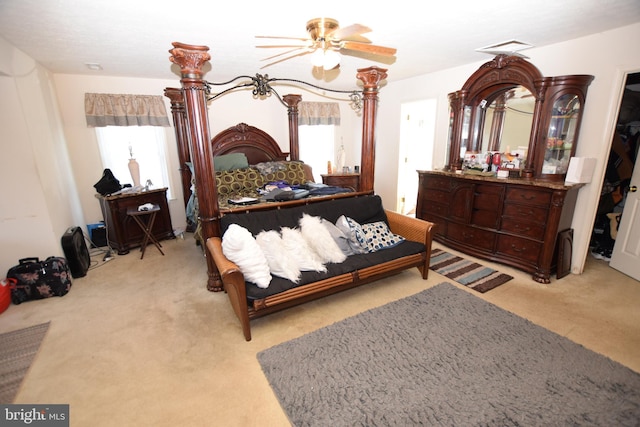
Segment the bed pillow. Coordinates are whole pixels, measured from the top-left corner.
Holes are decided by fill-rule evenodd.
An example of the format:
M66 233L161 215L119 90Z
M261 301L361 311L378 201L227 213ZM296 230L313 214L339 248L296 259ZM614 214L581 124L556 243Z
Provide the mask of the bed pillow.
M316 216L312 216L305 213L299 221L301 232L304 238L312 249L318 254L323 263L331 262L332 263L342 263L346 258L346 256L337 244L327 229L322 223L322 218Z
M243 153L231 153L214 157L214 167L215 171L226 171L245 168L250 167L246 155Z
M234 196L245 196L254 197L258 195L258 188L262 187L264 184L262 175L254 168L246 168L236 169L229 171L216 171L215 175L216 185L218 195L224 198L228 198Z
M294 260L301 271L309 271L326 272L327 268L322 262L318 255L310 247L302 235L299 229L295 229L287 227L283 227L281 230L282 241L288 255Z
M267 260L271 274L277 276L287 279L295 283L300 281L301 273L296 262L287 252L279 232L274 230L260 232L256 237L256 241L263 252Z
M224 256L237 265L247 281L251 282L262 288L267 288L272 280L267 259L252 234L247 229L236 224L231 224L225 232L222 238L222 247Z
M279 163L285 168L271 171L273 172L263 173L263 175L265 182L269 182L284 181L290 185L299 185L307 182L304 164L300 161L284 161Z

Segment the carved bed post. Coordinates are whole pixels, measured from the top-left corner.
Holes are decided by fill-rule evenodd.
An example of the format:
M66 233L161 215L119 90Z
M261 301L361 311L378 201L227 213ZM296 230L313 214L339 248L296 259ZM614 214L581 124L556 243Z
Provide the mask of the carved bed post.
M186 207L190 198L191 188L191 173L189 168L187 167L186 162L190 162L191 159L189 146L184 98L181 89L175 88L165 88L164 95L171 100L171 110L174 126L178 150L178 155L180 164L179 169L181 177L184 203Z
M445 166L445 170L454 171L461 168L462 164L460 158L461 149L460 144L464 118L464 110L467 97L467 91L461 90L449 94L448 97L451 110L453 114L453 121L450 126L450 150L448 157L447 163Z
M203 244L211 237L220 235L219 224L219 210L217 204L217 189L215 183L215 175L212 150L210 140L207 107L206 92L207 88L203 79L202 67L210 58L208 46L197 46L173 42L174 48L168 51L172 54L170 61L180 66L181 70L181 77L188 130L188 141L190 146L196 181L196 191L207 196L199 199L199 219L201 224ZM207 256L208 278L207 288L211 291L222 291L222 284L219 273L211 256Z
M298 126L298 105L302 99L302 95L288 94L283 97L284 102L287 104L288 108L289 139L289 144L290 160L299 160L299 149Z
M386 69L374 66L362 69L358 69L356 77L364 83L363 118L361 160L360 183L359 191L373 191L374 185L375 157L375 124L377 104L378 98L379 82L387 77Z

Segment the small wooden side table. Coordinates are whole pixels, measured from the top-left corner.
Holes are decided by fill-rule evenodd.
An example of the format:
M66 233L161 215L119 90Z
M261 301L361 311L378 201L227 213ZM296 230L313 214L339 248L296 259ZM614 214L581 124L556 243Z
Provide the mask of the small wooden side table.
M360 173L336 173L334 174L321 174L322 180L324 184L338 187L349 188L355 191L359 191L359 183Z
M157 204L150 208L145 210L140 210L136 207L130 207L127 211L127 215L133 218L143 232L144 237L141 243L141 255L140 259L143 259L146 248L150 240L164 257L164 254L161 248L161 245L153 235L152 231L157 213L161 211L160 207ZM147 218L145 223L145 217Z

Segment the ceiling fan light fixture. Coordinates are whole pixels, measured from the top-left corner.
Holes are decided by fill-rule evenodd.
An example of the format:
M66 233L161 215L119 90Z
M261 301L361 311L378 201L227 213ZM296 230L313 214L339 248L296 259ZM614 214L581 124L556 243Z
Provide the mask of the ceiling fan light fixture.
M340 55L335 51L331 49L329 49L324 51L324 62L323 67L325 70L329 70L334 68L338 66L340 62Z
M340 62L340 55L332 49L326 49L318 48L310 55L311 62L314 67L319 67L328 70L332 69L338 66Z
M325 59L324 49L316 49L310 56L311 62L314 67L323 67Z

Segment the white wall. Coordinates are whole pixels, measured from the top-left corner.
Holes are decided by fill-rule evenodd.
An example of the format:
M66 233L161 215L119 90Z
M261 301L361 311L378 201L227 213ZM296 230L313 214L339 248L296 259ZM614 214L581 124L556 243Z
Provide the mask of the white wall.
M88 92L101 93L123 93L147 95L158 95L163 97L169 118L171 123L170 100L164 96L164 89L168 87L179 87L179 81L168 80L76 75L56 74L54 78L56 91L62 117L67 145L72 163L82 211L88 224L100 222L103 218L93 185L101 178L103 170L95 129L87 127L84 109L84 94ZM168 168L173 194L168 202L173 228L185 230L186 220L179 170L179 164L174 127L164 128L168 147ZM116 177L124 183L130 177Z
M2 275L21 258L57 256L64 254L59 240L69 226L82 225L83 221L72 173L72 168L65 145L59 114L52 89L51 76L44 68L0 38L0 128L1 135L0 156L2 163L0 170L0 236L2 236L0 248L0 270Z
M592 74L595 78L588 91L576 156L594 157L599 159L592 183L580 190L572 227L574 231L573 272L578 274L583 271L610 146L626 73L640 71L640 23L546 47L531 49L524 52L546 77L571 74ZM420 99L435 98L439 100L433 168L440 168L446 163L447 125L448 107L447 94L461 88L468 77L483 63L491 59L487 59L476 63L389 84L381 90L378 117L376 176L375 187L387 206L396 201L396 190L393 177L397 176L397 162L388 162L387 159L397 159L397 140L400 128L400 107L402 103ZM388 75L394 73L391 67Z

